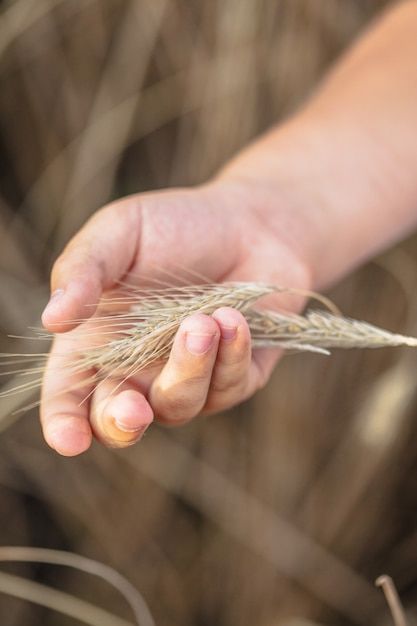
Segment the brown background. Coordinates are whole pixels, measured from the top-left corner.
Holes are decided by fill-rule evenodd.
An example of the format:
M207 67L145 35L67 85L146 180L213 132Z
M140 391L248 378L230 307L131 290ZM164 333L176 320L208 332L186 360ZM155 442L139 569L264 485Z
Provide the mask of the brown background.
M384 624L390 619L380 593L371 585L378 574L391 573L410 612L417 595L417 473L415 359L409 350L335 352L333 356L301 355L285 357L265 390L236 410L174 431L155 426L139 446L120 453L96 447L79 459L60 459L42 443L36 411L11 415L21 399L0 399L0 543L61 548L96 558L124 573L147 599L159 626L270 626L304 624ZM201 182L258 133L294 110L315 86L326 69L386 3L354 0L16 0L0 4L0 309L1 351L32 350L32 345L5 335L26 333L27 326L36 325L48 293L47 278L52 259L91 213L109 200L137 191ZM402 332L417 333L417 264L415 239L410 239L349 277L330 294L344 313ZM53 567L4 565L3 569L51 584L131 619L121 599L105 585L80 573ZM75 621L0 594L1 626L68 626Z

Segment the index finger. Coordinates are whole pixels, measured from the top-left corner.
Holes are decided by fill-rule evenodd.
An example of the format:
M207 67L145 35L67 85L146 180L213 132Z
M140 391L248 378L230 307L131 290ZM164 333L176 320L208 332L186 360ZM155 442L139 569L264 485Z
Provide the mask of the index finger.
M103 290L111 287L126 274L136 255L140 229L140 212L137 198L129 198L108 206L96 213L70 242L53 266L51 277L51 298L42 315L42 321L45 327L52 332L66 332L79 324L77 320L90 317L94 312Z

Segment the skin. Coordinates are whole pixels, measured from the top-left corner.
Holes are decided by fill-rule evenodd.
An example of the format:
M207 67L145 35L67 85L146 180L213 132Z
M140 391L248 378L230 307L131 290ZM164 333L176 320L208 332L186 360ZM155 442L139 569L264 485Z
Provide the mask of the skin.
M248 206L245 210L243 187L225 182L216 182L194 190L181 190L130 197L101 210L92 218L71 242L55 264L52 274L52 292L59 290L42 316L46 328L65 331L70 327L65 320L83 317L92 311L103 290L113 287L119 278L134 285L138 275L159 276L161 266L177 274L176 260L193 272L203 273L212 281L236 281L248 279L281 284L284 279L299 287L308 287L310 280L300 255L293 252L290 240L283 239L278 250L275 234L271 234L256 212ZM120 380L111 380L99 386L88 403L79 404L92 390L88 384L80 386L85 376L65 376L65 363L60 355L66 353L71 364L75 350L86 342L82 332L58 335L54 344L42 391L41 420L46 441L59 453L70 456L84 451L90 446L92 435L109 446L129 445L139 439L154 417L168 424L182 424L202 412L213 412L228 408L248 397L267 381L279 354L269 351L251 352L249 328L242 314L230 308L220 308L211 316L196 314L186 319L180 327L168 362L162 369L142 374L126 381L116 395L111 393ZM292 297L288 304L296 311L300 306L300 300Z
M212 316L197 314L185 319L178 332L167 365L128 379L112 393L121 380L108 380L90 395L89 402L80 403L92 390L85 375L65 374L65 359L72 360L74 351L85 341L74 320L92 315L101 294L121 280L142 285L137 275L158 279L162 270L179 275L178 262L185 271L200 273L212 281L258 281L306 289L323 289L374 254L402 237L417 225L417 2L404 2L379 20L333 69L308 103L292 118L259 139L223 168L215 179L200 187L137 195L120 200L98 211L72 240L55 263L51 278L52 297L42 317L46 329L57 332L42 390L41 421L46 442L58 452L71 457L88 449L94 436L108 446L122 447L137 442L154 419L173 425L182 424L199 414L222 411L244 400L266 383L280 355L275 351L251 351L249 329L241 313L229 308L218 309ZM301 298L281 298L275 304L297 312L304 306ZM53 368L59 358L60 372Z

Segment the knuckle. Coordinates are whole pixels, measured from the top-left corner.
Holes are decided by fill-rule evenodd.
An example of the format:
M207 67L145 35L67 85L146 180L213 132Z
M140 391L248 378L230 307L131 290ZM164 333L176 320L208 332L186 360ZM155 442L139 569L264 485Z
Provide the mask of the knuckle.
M161 402L159 403L156 414L158 418L168 422L180 424L185 423L192 419L196 414L189 405L177 398L166 398Z
M220 355L218 358L218 362L222 365L228 367L237 368L246 366L248 361L248 354L246 350L240 350L238 351L234 351L228 354Z
M232 348L219 353L218 360L222 365L236 367L236 366L245 367L248 363L250 359L251 353L251 346L250 339L245 339L236 346Z
M88 286L91 291L95 290L99 284L103 281L105 273L105 264L102 259L96 258L92 250L87 244L75 245L67 248L56 260L52 269L51 276L51 285L61 285L62 282L66 283L72 277L82 275L83 284ZM88 272L84 270L88 267Z
M191 392L187 383L179 386L163 390L159 389L158 392L157 411L158 417L175 421L188 421L199 413L204 403L204 398L201 398L195 391Z
M182 389L185 393L194 394L198 390L207 386L211 376L211 372L205 363L190 366L188 362L184 362L183 355L179 354L173 348L167 368L169 368L166 378L168 384L164 385L166 389Z
M66 260L66 255L65 250L64 252L60 254L58 258L55 261L52 268L51 275L52 281L55 281L59 279L64 269L65 264Z
M237 391L230 390L229 393L222 393L210 392L205 405L204 406L204 413L215 413L221 411L226 410L244 401L245 397L241 390L235 390Z
M180 394L173 394L171 393L164 396L160 404L160 408L159 413L163 415L161 416L183 419L190 417L190 408L186 398Z
M61 277L65 272L69 266L82 266L87 261L91 260L91 253L86 245L77 244L75 241L70 242L64 250L55 261L51 272L53 280Z
M227 376L216 376L213 380L210 388L210 392L220 394L233 391L240 388L242 385L242 381L240 377L239 378Z
M247 375L242 375L244 376L230 378L222 376L214 379L212 384L210 387L209 397L216 403L221 404L233 404L239 402L244 395L247 387Z

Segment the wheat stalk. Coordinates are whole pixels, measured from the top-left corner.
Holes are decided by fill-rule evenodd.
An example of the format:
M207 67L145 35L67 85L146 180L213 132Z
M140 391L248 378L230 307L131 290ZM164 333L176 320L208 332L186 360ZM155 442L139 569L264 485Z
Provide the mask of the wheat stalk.
M155 622L141 593L123 576L113 568L95 560L71 552L26 546L0 546L0 562L14 562L41 563L53 566L62 566L75 569L103 580L115 589L123 596L130 608L135 618L135 623L139 626L155 626ZM0 590L4 593L33 602L60 612L92 626L133 626L131 622L110 614L102 608L90 604L78 598L37 583L0 572Z
M289 293L313 296L327 304L327 300L318 294L258 283L226 283L218 284L191 285L158 289L142 289L124 286L115 294L111 294L100 301L98 312L92 320L80 319L81 327L64 335L73 340L75 332L79 338L79 348L73 349L73 363L69 369L73 373L94 370L95 374L86 381L96 384L109 377L127 378L156 363L165 361L169 355L175 335L182 321L189 315L199 312L211 314L220 307L234 307L243 313L249 324L254 349L264 347L329 354L329 348L374 348L390 346L406 346L417 347L417 339L389 332L365 322L349 319L328 311L312 310L303 315L255 308L256 303L265 296L275 293ZM12 372L19 376L37 375L37 379L9 388L0 395L10 395L19 391L26 391L40 386L47 353L2 355L8 365L22 365ZM40 330L37 337L50 340L53 335ZM36 367L27 367L31 359L41 361Z
M375 583L376 586L382 588L384 594L392 616L394 624L394 626L408 626L408 623L405 612L400 599L394 583L391 577L387 575L383 575L378 577Z

